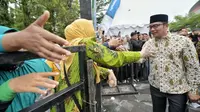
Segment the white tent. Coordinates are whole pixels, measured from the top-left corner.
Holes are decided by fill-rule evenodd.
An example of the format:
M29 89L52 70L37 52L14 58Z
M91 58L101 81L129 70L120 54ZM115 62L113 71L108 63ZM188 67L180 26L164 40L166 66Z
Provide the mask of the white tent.
M121 32L121 36L130 35L132 31L133 32L136 31L136 30L141 33L147 33L148 34L149 33L149 29L147 28L148 26L148 24L142 25L135 25L131 24L133 25L129 24L131 25L119 25L113 26L108 30L107 35L111 36L116 35L118 35L119 31Z
M183 4L183 0L121 0L121 3L119 8L118 9L114 18L111 26L110 29L107 34L110 35L117 35L120 30L122 35L126 35L126 31L129 35L130 33L131 32L137 30L141 32L147 32L146 25L143 24L149 24L149 17L154 14L164 13L169 15L169 21L172 21L175 15L185 15L189 10L198 0L185 0ZM127 31L124 30L126 29ZM181 2L181 6L180 4Z

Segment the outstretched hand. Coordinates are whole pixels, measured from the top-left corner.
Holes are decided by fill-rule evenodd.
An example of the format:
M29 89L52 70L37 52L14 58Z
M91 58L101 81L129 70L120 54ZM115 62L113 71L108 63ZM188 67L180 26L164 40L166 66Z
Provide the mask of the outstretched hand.
M68 46L70 44L66 40L44 29L43 27L48 19L50 15L48 11L45 11L37 20L28 26L28 27L21 31L12 33L7 33L4 37L2 41L3 47L4 47L6 51L15 51L21 49L19 48L23 48L40 56L41 57L42 57L55 62L59 62L65 58L65 56L71 55L72 54L68 51L64 49L59 46L55 45L56 44Z
M50 76L55 76L59 75L59 73L53 72L45 72L43 73L33 73L18 77L10 80L9 85L11 89L15 92L32 92L42 94L46 94L48 89L52 89L56 87L59 83L58 82L48 78ZM41 87L43 88L47 88L46 90L42 90Z

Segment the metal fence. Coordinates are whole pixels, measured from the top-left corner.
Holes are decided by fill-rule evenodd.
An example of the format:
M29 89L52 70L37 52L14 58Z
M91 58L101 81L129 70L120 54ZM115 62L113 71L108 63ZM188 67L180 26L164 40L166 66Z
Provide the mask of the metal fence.
M65 99L71 96L77 91L81 90L83 101L86 101L84 102L83 103L83 110L80 111L82 111L89 112L89 108L88 103L84 103L87 102L89 102L88 84L87 69L86 61L85 46L74 46L76 47L71 47L65 48L68 50L72 52L72 53L77 52L79 56L79 60L80 78L80 82L79 82L68 87L46 98L35 103L29 107L28 107L20 111L23 112L41 112L45 111L49 109L53 106L56 106L57 110L57 112L65 112L65 108L64 101Z
M56 106L57 108L57 112L65 112L64 100L74 94L75 92L80 90L82 94L83 102L83 111L86 112L90 112L89 107L89 98L88 82L87 69L86 57L85 50L85 46L76 46L72 47L68 47L64 48L74 53L74 52L78 52L79 58L80 80L81 81L77 83L72 85L71 86L48 97L44 99L37 102L29 107L28 107L20 111L23 112L40 112L45 111L49 109L53 106ZM36 55L29 52L15 52L11 53L2 53L0 56L0 65L7 64L13 64L23 61L31 59L40 58L40 57Z
M149 61L147 60L146 62L142 63L133 63L127 64L121 67L115 68L110 68L113 70L116 77L118 81L117 83L117 87L114 89L109 89L108 84L105 82L102 83L103 88L101 89L106 89L108 90L103 90L102 95L103 96L123 95L132 94L137 94L138 92L134 85L136 85L138 81L147 81L149 73Z
M101 112L101 106L102 96L106 95L102 93L102 89L103 91L102 84L104 88L104 84L100 83L96 84L95 79L95 77L91 69L93 69L93 61L91 60L86 60L85 47L86 46L75 46L73 47L68 47L64 48L66 49L74 53L74 52L78 52L79 56L80 78L81 79L79 83L74 84L69 87L46 98L37 102L29 107L28 107L20 111L23 112L38 112L45 111L49 109L53 106L56 106L57 110L57 112L65 112L64 100L74 94L74 92L81 90L83 101L83 110L81 111L88 112ZM127 92L122 92L107 94L108 95L119 95L132 94L136 94L138 93L134 86L134 81L137 76L146 77L143 73L147 74L149 73L149 69L148 62L149 64L148 60L147 62L138 65L134 63L128 64L122 67L116 68L111 68L113 69L116 76L119 81L118 85L129 85L133 87L135 91ZM13 64L22 61L32 59L39 58L38 56L29 52L14 52L12 53L4 53L0 55L0 61L1 59L0 65L3 64ZM127 80L128 79L130 80L127 82L123 82L123 80ZM118 90L120 89L117 86Z

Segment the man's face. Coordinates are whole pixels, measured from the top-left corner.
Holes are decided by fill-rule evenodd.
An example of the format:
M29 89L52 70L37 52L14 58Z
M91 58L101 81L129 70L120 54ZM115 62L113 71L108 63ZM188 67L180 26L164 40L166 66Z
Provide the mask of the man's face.
M146 34L144 34L144 39L147 40L149 39L149 36Z
M194 31L194 35L198 35L200 31Z
M143 35L141 35L143 34L139 35L139 40L143 40Z
M119 45L123 45L123 39L120 37L116 38L119 40Z
M165 36L168 28L168 25L161 22L154 22L155 23L151 23L149 26L149 28L151 32L154 37L159 38Z
M137 40L138 40L138 35L136 34L132 36L132 39Z
M188 33L187 29L182 29L181 31L181 35L186 36L188 35Z

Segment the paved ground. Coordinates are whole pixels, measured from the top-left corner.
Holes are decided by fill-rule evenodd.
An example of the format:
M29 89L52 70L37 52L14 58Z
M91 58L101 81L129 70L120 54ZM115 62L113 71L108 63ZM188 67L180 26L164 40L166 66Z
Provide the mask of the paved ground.
M103 107L102 112L152 112L152 105L151 98L149 90L149 86L148 82L146 82L140 83L142 82L138 83L137 82L136 86L135 86L139 93L134 95L128 95L110 96L103 96L102 103ZM124 87L124 90L126 90L128 89Z
M148 82L138 82L135 86L139 93L137 94L126 95L112 96L103 96L102 101L102 106L103 104L102 111L103 112L153 112L152 109L152 103L149 89L149 85ZM200 108L193 108L189 107L188 111L185 112L200 112ZM133 89L128 86L121 86L123 87L122 89L127 92L128 90L132 91ZM114 89L105 89L104 88L103 93L108 93L114 90L118 90L116 88ZM168 112L168 109L166 109L166 112Z

